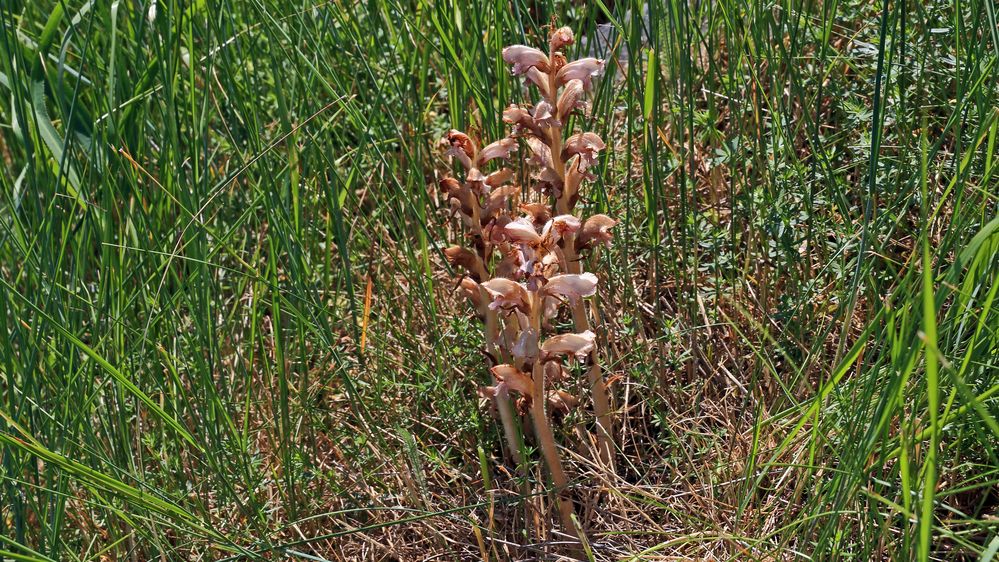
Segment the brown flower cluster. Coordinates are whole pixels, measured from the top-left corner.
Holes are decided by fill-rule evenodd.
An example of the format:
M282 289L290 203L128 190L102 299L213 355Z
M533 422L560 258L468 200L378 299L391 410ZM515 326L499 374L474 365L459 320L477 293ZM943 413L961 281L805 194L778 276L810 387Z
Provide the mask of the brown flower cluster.
M590 326L583 299L595 295L598 280L595 274L582 271L581 254L611 242L615 220L601 213L582 220L573 214L584 182L593 178L592 171L607 145L592 131L572 134L564 128L573 113L586 110L585 97L605 63L592 57L568 62L562 50L573 42L573 32L565 26L550 33L548 53L521 44L504 48L503 57L515 75L522 76L539 91L540 101L534 105L510 105L503 113L503 121L511 125L510 136L481 147L465 133L452 129L441 143L464 171L463 180L448 176L440 182L453 213L462 219L470 247L451 246L444 252L449 261L467 272L459 284L486 324L487 352L498 362L491 370L494 383L481 391L496 402L509 446L517 460L515 419L510 397L515 392L522 410L530 411L537 440L557 491L567 487L546 406L565 407L576 399L561 390L548 388L548 383L569 377L564 361L578 361L586 364L598 430L592 455L610 468L614 456L609 398L596 353L596 337ZM516 182L514 170L507 166L523 143L532 174L526 193ZM563 305L571 307L576 332L556 334L549 323ZM565 529L574 531L571 503L559 494L559 507Z

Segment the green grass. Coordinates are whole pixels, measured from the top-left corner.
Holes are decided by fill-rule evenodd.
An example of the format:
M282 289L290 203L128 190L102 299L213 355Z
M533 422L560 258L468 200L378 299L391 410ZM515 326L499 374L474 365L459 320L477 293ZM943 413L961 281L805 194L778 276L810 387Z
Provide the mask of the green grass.
M501 110L526 96L499 57L504 44L539 44L552 14L586 38L607 23L614 57L595 91L586 129L599 132L610 147L585 198L586 213L605 212L621 219L614 246L588 266L605 280L599 302L622 426L617 480L602 481L580 460L567 466L586 508L577 510L596 559L679 557L727 560L993 560L999 546L999 218L999 25L991 0L647 2L592 2L405 2L157 1L155 20L139 1L7 0L0 7L0 490L0 560L295 558L312 559L524 559L553 549L524 528L517 468L503 462L499 431L474 392L487 378L479 334L438 251L456 235L433 184L445 168L434 143L451 126L493 140L504 133ZM572 451L573 425L593 420L581 410L562 420L560 440Z

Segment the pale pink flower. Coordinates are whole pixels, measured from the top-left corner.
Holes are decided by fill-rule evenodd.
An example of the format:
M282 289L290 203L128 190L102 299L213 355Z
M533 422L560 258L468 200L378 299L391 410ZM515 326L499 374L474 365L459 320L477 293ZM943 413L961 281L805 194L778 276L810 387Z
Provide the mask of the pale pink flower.
M597 133L588 132L574 134L567 139L562 153L563 161L567 160L575 155L580 155L580 168L584 171L595 163L601 151L607 147Z
M560 334L547 339L541 346L541 350L550 355L573 355L578 359L584 359L595 347L595 334L587 329L584 333L578 333Z
M532 361L539 355L538 342L538 332L530 327L523 329L512 347L511 352L516 359L522 362Z
M490 219L483 228L483 235L484 239L493 244L499 244L504 242L508 239L505 233L505 226L513 220L508 214L500 214Z
M561 125L557 117L553 112L554 107L548 102L543 100L535 106L532 116L534 122L540 127L549 128Z
M493 278L481 284L493 301L488 306L494 310L502 308L506 309L511 308L516 308L525 313L530 311L529 296L526 288L521 284L506 278Z
M574 305L579 299L595 295L598 280L594 274L587 272L580 274L561 274L550 278L541 291L548 295L564 297L568 299Z
M581 80L585 89L589 90L592 85L592 77L600 74L603 71L604 61L594 58L583 58L567 64L560 69L556 76L556 80L559 85L563 85L574 79Z
M534 246L540 244L542 239L533 225L529 220L521 219L517 219L506 225L505 232L510 240L516 243Z
M507 182L513 178L514 174L513 170L509 168L503 168L491 173L485 178L485 184L491 188L495 188Z
M584 90L582 80L575 79L568 82L558 100L557 105L557 117L560 121L564 121L573 110L586 106L581 100Z
M530 112L523 107L513 104L503 111L503 121L513 125L513 134L517 135L522 134L525 130L541 138L547 138L547 136L541 129Z
M527 71L526 76L530 82L531 82L541 91L542 95L545 99L551 99L552 97L549 84L548 75L540 71L536 68L532 68Z
M516 140L508 137L492 143L483 148L478 154L477 165L481 166L491 160L499 158L504 160L509 159L512 152L517 150L518 146Z
M561 179L555 170L550 167L542 167L531 177L539 182L533 186L535 189L544 194L554 191L557 197L558 190L557 188L561 183Z
M609 246L614 235L609 230L619 223L618 221L604 214L597 214L588 218L583 225L577 239L577 248L581 249L585 249L601 243Z
M559 237L563 237L567 234L576 233L581 227L581 222L579 218L569 214L565 214L554 217L551 221L551 225L547 228L550 232L557 233Z
M531 163L542 169L548 168L552 168L553 164L550 147L540 139L533 137L527 137L526 140L528 145L531 150L533 155L530 159Z
M503 49L502 54L503 60L508 64L513 65L512 72L515 75L522 75L532 68L536 68L543 73L549 71L549 58L541 51L534 48L522 45L513 45Z

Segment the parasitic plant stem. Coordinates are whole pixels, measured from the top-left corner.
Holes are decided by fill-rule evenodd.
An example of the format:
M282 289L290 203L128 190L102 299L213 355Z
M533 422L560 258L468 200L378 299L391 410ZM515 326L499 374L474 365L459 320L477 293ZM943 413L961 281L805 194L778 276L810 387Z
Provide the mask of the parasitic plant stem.
M546 465L563 529L584 543L586 534L575 520L573 504L568 495L569 480L559 454L550 408L567 412L573 407L559 388L548 388L571 376L562 361L587 362L589 387L597 422L597 450L592 454L601 465L613 470L614 451L609 400L583 299L595 295L598 279L593 273L583 271L580 255L612 240L609 230L617 221L604 215L593 215L584 221L573 214L583 181L594 177L590 170L606 146L597 134L587 131L567 136L566 125L574 112L585 108L585 95L592 87L592 78L603 70L603 61L588 57L568 63L562 51L574 41L572 31L564 27L551 31L548 54L529 46L515 45L503 49L503 59L541 93L542 101L535 105L510 105L503 113L503 121L513 126L510 136L481 147L469 135L452 129L443 141L447 155L464 169L464 180L446 176L440 183L453 213L461 218L472 249L454 245L445 250L446 258L469 273L459 283L485 322L486 352L500 363L490 368L495 384L480 388L481 394L494 400L513 459L523 467L516 412L531 414L535 441ZM522 143L530 149L528 162L536 171L529 184L536 194L512 209L511 200L523 192L512 169L493 164L510 160ZM552 320L558 317L564 304L570 308L577 333L554 333ZM511 391L520 396L514 402Z
M597 439L598 455L602 465L613 473L614 467L613 421L608 390L602 374L602 370L598 359L596 349L590 354L590 365L587 371L587 376L592 396L594 411L597 418ZM575 235L567 237L564 250L565 254L566 266L569 272L578 274L581 268L574 249L575 241ZM583 302L578 300L572 307L572 313L574 325L577 332L583 332L591 329L588 320Z

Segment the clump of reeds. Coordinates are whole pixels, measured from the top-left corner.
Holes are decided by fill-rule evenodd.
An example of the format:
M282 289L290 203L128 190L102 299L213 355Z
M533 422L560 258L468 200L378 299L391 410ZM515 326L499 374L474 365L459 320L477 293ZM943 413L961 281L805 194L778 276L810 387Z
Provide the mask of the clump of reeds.
M455 214L462 219L468 244L448 247L445 253L448 260L468 273L459 283L485 323L486 352L496 361L491 371L494 384L481 389L496 405L512 456L519 462L517 420L511 393L518 395L516 405L531 415L535 437L551 477L563 526L568 533L580 533L573 521L573 507L565 492L568 481L562 465L548 411L549 404L567 405L574 398L550 384L568 380L567 360L585 363L596 421L596 449L584 443L601 466L611 469L614 455L610 402L598 358L595 339L583 300L595 294L598 280L595 274L583 271L581 255L611 240L615 220L599 213L584 220L573 214L583 185L606 145L595 132L572 132L566 126L574 112L586 110L585 96L605 63L592 57L568 62L562 50L573 42L573 32L564 26L550 33L548 53L520 44L503 49L503 59L540 94L537 105L510 105L503 113L503 120L512 126L509 136L482 147L462 131L451 130L443 141L447 155L460 162L463 178L446 177L440 184ZM533 171L524 190L516 181L517 174L509 165L522 141L526 145L527 163ZM570 306L576 331L557 335L549 323L562 305Z

